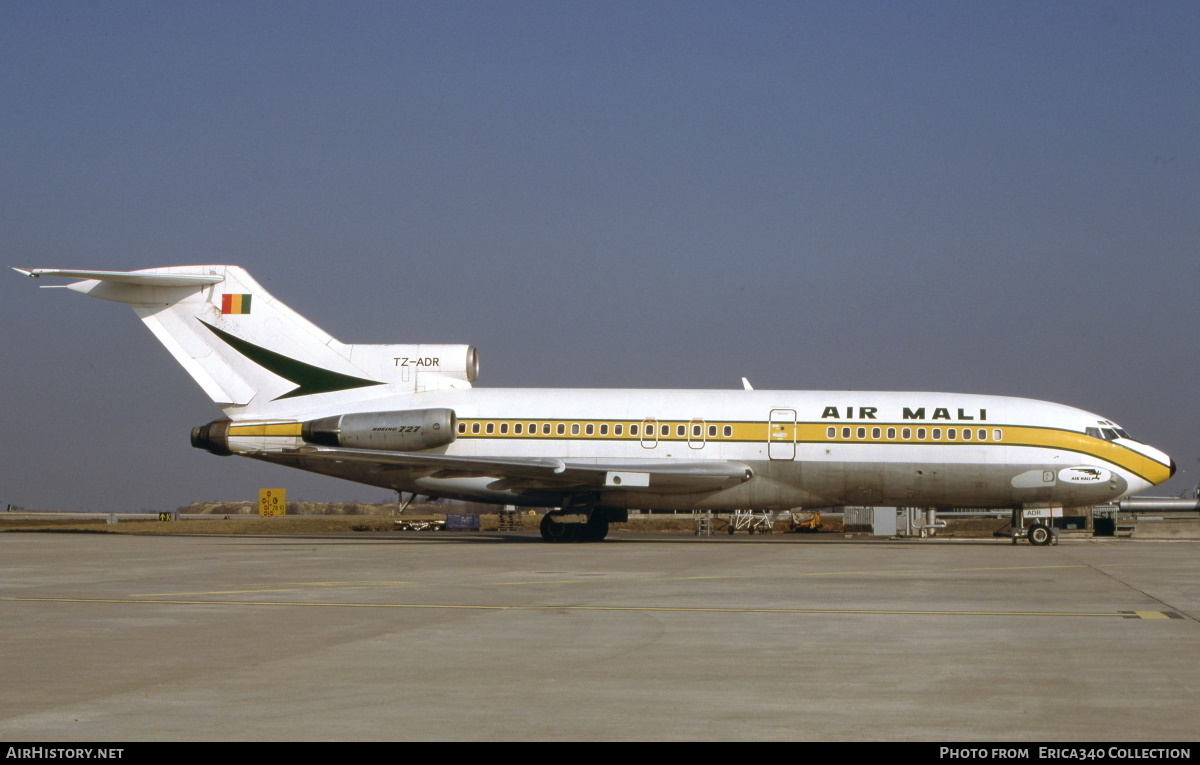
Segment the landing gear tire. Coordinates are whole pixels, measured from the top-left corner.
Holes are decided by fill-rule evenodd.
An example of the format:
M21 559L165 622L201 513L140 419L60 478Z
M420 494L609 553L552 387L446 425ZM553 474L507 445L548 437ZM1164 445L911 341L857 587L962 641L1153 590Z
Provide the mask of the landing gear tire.
M547 542L559 542L564 543L577 541L584 526L583 524L568 524L560 523L548 514L543 516L540 525L540 530L543 540Z
M597 542L601 541L606 537L609 530L609 524L607 516L601 511L593 511L587 523L580 525L580 531L576 541L585 542Z
M1047 546L1051 541L1052 535L1051 531L1046 525L1039 523L1034 523L1029 528L1027 532L1027 537L1030 543L1035 546Z

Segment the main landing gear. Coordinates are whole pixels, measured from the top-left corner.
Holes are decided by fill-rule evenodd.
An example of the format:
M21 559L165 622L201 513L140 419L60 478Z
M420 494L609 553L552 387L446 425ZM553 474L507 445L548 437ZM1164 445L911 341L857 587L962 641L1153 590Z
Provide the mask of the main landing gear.
M596 497L587 495L565 496L562 508L548 512L541 521L540 530L543 540L549 542L600 542L607 536L610 522L622 522L627 520L627 511L622 509L602 508L595 507Z
M607 515L603 511L593 510L586 522L580 523L573 523L561 522L557 519L562 515L555 513L549 513L544 516L540 525L540 529L543 540L549 542L596 542L601 541L606 537L609 530L609 523Z

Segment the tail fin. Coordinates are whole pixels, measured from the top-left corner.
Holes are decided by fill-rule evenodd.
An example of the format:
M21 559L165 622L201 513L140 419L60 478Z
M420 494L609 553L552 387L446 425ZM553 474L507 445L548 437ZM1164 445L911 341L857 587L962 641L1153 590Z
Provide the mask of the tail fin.
M462 345L349 345L341 343L270 295L243 268L221 265L145 269L131 272L15 269L31 277L49 276L82 279L64 287L93 297L129 304L152 332L231 419L298 417L364 400L428 389L469 387L478 372L475 348Z

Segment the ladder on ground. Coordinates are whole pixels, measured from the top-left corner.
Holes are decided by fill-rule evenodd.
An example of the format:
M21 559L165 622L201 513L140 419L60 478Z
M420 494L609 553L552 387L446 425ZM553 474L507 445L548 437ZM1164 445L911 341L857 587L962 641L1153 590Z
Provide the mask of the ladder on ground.
M498 531L502 532L519 531L523 529L522 519L519 513L514 511L502 511L498 513Z
M746 530L750 533L768 534L773 532L772 514L768 511L757 513L752 510L739 510L734 511L729 520L728 533L732 535L738 530Z

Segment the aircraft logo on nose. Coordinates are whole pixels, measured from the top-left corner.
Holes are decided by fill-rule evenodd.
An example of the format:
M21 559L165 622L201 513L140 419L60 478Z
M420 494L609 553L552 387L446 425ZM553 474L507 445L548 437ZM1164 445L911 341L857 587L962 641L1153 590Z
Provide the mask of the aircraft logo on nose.
M1059 473L1059 480L1070 483L1101 483L1109 478L1109 471L1100 468L1084 467L1072 467L1063 469Z

